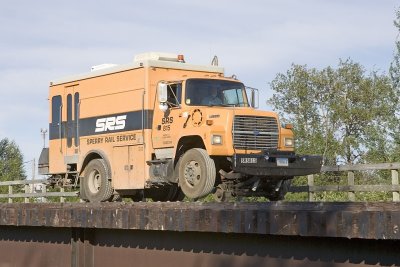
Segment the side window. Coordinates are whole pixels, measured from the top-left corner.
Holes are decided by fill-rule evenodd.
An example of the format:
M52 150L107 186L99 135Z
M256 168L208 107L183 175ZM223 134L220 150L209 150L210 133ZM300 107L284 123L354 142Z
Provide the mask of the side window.
M73 95L69 94L67 96L67 128L66 126L67 132L67 146L70 147L72 146L73 126L72 123L72 96Z
M59 95L55 96L53 96L51 102L51 121L49 129L49 138L52 139L61 139L63 135L62 130L62 126L61 122L62 118L61 119L62 97Z
M61 120L61 115L62 99L60 95L59 95L52 97L52 121L51 121L54 126L58 126L60 124Z
M75 146L79 146L79 94L77 91L74 95L74 118L75 124L74 122L75 130Z
M167 100L170 107L179 107L180 103L181 103L182 91L182 84L180 83L176 83L178 84L169 84L168 86L168 90L167 94L168 100Z

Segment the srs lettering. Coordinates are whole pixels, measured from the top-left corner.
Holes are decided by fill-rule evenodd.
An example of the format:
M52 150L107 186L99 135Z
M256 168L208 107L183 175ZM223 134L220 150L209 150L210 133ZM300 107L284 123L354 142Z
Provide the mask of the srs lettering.
M96 127L95 132L103 132L108 131L121 130L125 128L125 122L127 115L123 115L114 117L101 118L96 120Z

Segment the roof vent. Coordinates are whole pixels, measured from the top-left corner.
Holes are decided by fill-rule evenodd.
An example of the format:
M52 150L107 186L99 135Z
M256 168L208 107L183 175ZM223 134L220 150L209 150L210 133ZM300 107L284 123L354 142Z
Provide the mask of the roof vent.
M148 60L161 61L165 61L180 62L178 58L179 57L177 54L158 52L149 52L145 53L139 54L134 57L134 62L142 62Z
M111 68L117 66L117 64L106 63L104 64L96 65L91 67L91 71L93 71L91 72L104 69Z

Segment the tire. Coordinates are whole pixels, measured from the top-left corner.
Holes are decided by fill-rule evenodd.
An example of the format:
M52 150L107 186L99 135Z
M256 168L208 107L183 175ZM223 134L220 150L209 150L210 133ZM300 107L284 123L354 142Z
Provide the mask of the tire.
M110 201L113 202L122 202L122 198L119 194L116 194L112 195L112 196Z
M182 157L179 161L179 185L184 194L189 198L194 199L200 198L205 196L209 194L213 189L215 183L216 175L216 170L214 161L212 160L204 149L195 148L187 151Z
M112 198L113 194L113 189L111 185L111 181L108 167L104 159L95 159L90 161L85 170L84 180L82 181L87 200L90 202L101 202L108 201Z
M273 193L268 195L267 198L271 201L277 201L284 200L286 194L289 190L291 185L292 179L285 179L287 180L283 180L281 185L278 191L274 191Z

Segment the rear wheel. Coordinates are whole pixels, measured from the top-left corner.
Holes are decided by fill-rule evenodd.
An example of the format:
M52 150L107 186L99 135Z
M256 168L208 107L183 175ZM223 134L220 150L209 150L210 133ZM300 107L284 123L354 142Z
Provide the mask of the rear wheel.
M82 182L86 196L87 200L90 202L101 202L110 200L113 195L113 191L110 178L108 167L104 159L95 159L90 161L85 170L85 174L84 179Z
M112 196L110 201L113 202L122 202L122 198L119 194L116 194L112 195Z
M204 149L196 148L187 151L182 157L179 161L179 184L184 194L188 197L194 199L200 198L205 196L209 194L212 190L214 186L216 177L216 173L215 164Z

